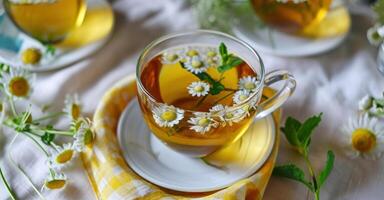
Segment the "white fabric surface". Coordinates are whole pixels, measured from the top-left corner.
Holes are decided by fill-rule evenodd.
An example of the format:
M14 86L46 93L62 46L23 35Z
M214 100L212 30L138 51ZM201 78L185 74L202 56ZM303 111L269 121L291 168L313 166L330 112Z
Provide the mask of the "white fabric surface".
M324 161L327 149L333 149L336 153L336 159L335 168L321 193L322 199L347 199L351 200L368 199L372 200L384 198L384 164L383 159L376 161L369 161L361 159L351 160L344 155L340 148L340 127L347 117L356 110L358 100L367 93L371 93L377 96L384 90L384 77L379 75L375 64L376 52L375 48L369 46L365 37L365 32L372 22L366 16L358 15L353 18L354 22L351 33L342 45L328 53L316 56L303 58L281 58L261 53L268 71L279 68L290 70L297 80L298 86L294 95L284 106L284 118L290 115L301 119L317 113L324 112L323 122L312 140L312 149L311 158L315 164L316 168L321 168ZM78 92L84 105L84 109L88 116L92 115L101 97L115 82L134 71L137 58L143 47L156 38L170 32L197 28L197 24L192 16L191 10L184 1L176 0L117 0L112 2L116 13L116 26L111 39L105 47L92 56L68 68L53 72L38 74L36 87L33 97L35 103L41 105L53 102L56 107L62 106L64 95L71 92ZM89 184L81 163L78 159L75 165L66 170L71 180L70 184L62 191L45 192L47 199L79 199L88 200L96 199ZM41 185L45 177L44 162L38 151L27 140L19 139L13 148L15 156L29 174L36 185ZM268 200L296 200L307 199L307 191L302 185L288 180L272 177L264 197ZM16 192L21 199L38 199L23 177L10 167L9 161L4 157L4 147L0 151L2 166L6 166L6 174ZM282 139L278 163L285 163L290 162L303 164L296 154L288 146L286 140ZM0 189L0 200L7 199L7 194L1 184ZM12 133L6 131L6 144L10 141Z

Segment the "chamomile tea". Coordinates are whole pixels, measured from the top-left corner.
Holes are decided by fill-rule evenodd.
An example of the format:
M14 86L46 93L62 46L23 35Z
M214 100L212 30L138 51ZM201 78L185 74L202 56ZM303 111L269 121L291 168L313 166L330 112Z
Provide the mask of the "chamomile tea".
M143 90L139 89L139 102L145 119L151 131L159 138L169 144L196 146L222 146L240 137L248 128L256 111L256 105L260 99L259 85L260 81L257 74L240 56L230 52L223 43L217 46L193 45L188 45L166 49L151 59L144 66L140 75L140 79Z
M307 27L320 22L326 15L332 0L250 0L256 13L263 21L272 26L282 31L297 34L295 33L299 33Z
M75 27L81 25L85 15L86 9L86 0L42 0L30 1L8 0L4 0L5 7L8 14L15 24L23 31L29 35L45 43L51 43L58 42L64 39L67 34Z

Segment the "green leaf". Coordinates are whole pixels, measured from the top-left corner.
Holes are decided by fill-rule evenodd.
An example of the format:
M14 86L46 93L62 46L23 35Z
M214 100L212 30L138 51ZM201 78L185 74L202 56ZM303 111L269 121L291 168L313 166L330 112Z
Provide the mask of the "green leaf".
M302 147L306 147L310 138L311 134L312 134L314 129L318 126L321 121L322 113L321 113L317 116L313 116L308 119L303 123L298 131L298 138L302 146Z
M330 150L327 153L327 160L325 165L323 169L318 176L317 179L319 187L320 188L324 183L331 172L333 168L335 157L334 153Z
M288 117L285 123L285 127L282 127L281 130L284 134L286 137L286 138L290 144L296 147L298 147L301 145L299 140L298 137L298 130L300 129L301 125L301 123L297 120L291 117Z
M238 66L239 65L243 63L243 60L235 56L231 55L229 55L226 62L222 65L217 68L218 72L222 73L231 69Z
M219 52L221 56L224 63L227 61L228 52L227 49L226 45L222 42L221 41L219 48Z
M46 132L42 137L41 135L41 138L42 142L48 145L50 145L50 143L54 140L55 136L56 135L52 134Z
M276 166L273 170L272 174L275 176L277 176L286 178L294 180L302 183L312 191L314 191L314 189L311 183L305 180L305 176L303 171L298 167L297 166L292 164L287 164L289 165Z

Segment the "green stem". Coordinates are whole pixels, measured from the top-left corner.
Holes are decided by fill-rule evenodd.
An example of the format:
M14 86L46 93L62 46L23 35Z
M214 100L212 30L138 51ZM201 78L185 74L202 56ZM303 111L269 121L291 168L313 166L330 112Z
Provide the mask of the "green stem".
M59 135L72 136L74 135L74 133L70 131L65 131L53 130L45 129L44 131L48 133Z
M13 200L17 200L16 194L14 192L11 188L6 179L1 168L0 169L0 176L2 180L2 181L6 188L10 196Z
M57 113L52 113L42 117L38 118L34 120L33 121L33 122L37 122L49 119L58 117L66 113L64 112L55 112Z
M319 190L317 181L316 176L314 172L313 166L312 165L308 157L308 153L305 149L303 155L305 161L311 177L314 188L315 198L317 200L319 200L319 192L320 192Z
M199 107L207 97L209 95L205 95L207 96L202 97L197 103L194 107L195 108Z
M10 106L13 114L15 118L16 117L18 116L15 106L13 99L13 97L9 97Z

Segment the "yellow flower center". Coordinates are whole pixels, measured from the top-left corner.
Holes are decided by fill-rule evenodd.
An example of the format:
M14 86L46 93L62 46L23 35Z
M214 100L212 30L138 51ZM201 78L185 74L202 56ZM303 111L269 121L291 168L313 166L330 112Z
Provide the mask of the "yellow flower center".
M74 151L71 149L67 149L69 150L64 150L64 151L57 155L56 160L57 163L62 164L63 164L71 160L74 154Z
M232 113L226 113L224 117L227 119L230 119L234 117L234 114Z
M176 112L172 111L166 111L162 113L161 116L162 119L169 122L175 120L177 116Z
M21 59L24 64L37 64L40 60L42 56L42 55L39 49L33 48L29 48L22 52Z
M200 86L197 86L193 89L197 92L203 92L204 91L204 87Z
M171 55L167 55L166 58L167 60L171 62L175 61L178 57L178 55L176 54L169 54Z
M26 97L28 94L30 90L30 86L28 80L23 77L15 77L10 80L8 88L11 94L18 97Z
M81 113L81 109L79 105L77 104L72 104L71 107L71 117L76 120L77 119L79 118Z
M217 53L213 51L210 51L206 54L210 57L213 57L217 55Z
M198 52L195 50L190 50L187 52L187 56L192 57L198 55Z
M192 61L192 63L191 64L193 68L201 68L202 66L202 62L198 60L196 61Z
M206 118L203 118L199 120L198 123L199 126L203 126L204 127L209 125L210 121L210 120Z
M84 137L84 144L87 145L92 143L93 139L93 134L92 130L89 129L85 132Z
M362 128L359 128L354 131L352 135L352 144L353 148L360 152L365 153L371 151L376 145L376 137L370 130Z
M55 189L59 189L64 187L66 183L66 180L62 180L58 179L60 180L55 180L47 181L45 184L46 187L52 190Z
M256 85L252 82L248 82L244 84L244 88L250 90L257 88L256 87Z
M246 100L248 97L249 96L243 94L239 96L239 100L242 101Z

